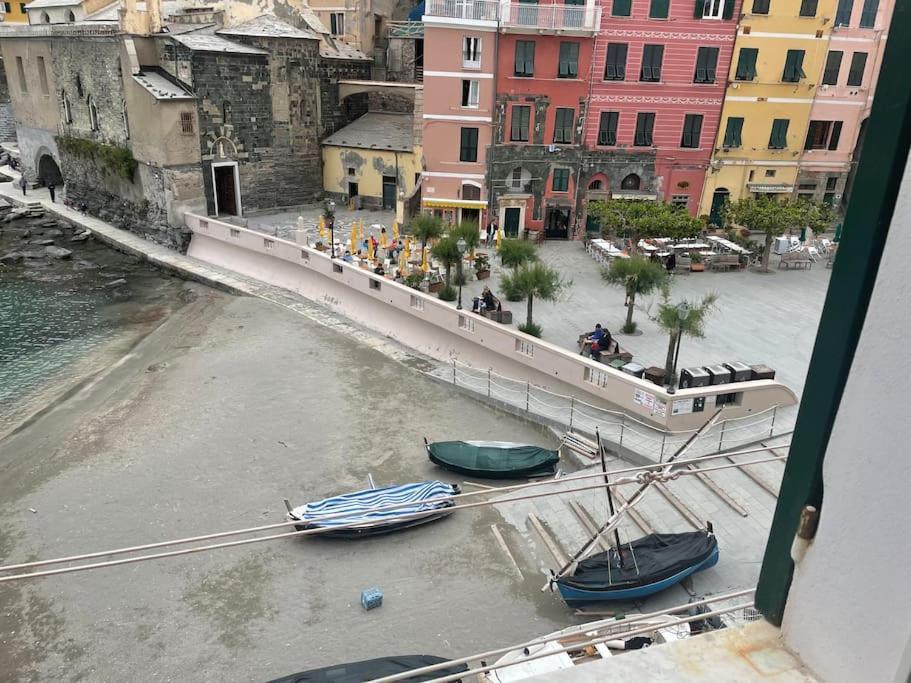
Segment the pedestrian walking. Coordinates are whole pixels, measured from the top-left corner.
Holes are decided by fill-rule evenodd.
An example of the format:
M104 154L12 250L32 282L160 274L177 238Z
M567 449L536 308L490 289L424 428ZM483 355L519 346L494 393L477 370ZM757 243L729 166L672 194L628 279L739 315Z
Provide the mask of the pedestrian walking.
M21 189L23 196L26 196L27 182L26 178L25 178L24 174L20 176L19 185Z
M54 203L55 201L55 186L52 182L47 185L47 188L49 192L51 202Z
M493 240L496 230L496 219L494 218L488 222L486 229L486 237L485 246L489 248Z

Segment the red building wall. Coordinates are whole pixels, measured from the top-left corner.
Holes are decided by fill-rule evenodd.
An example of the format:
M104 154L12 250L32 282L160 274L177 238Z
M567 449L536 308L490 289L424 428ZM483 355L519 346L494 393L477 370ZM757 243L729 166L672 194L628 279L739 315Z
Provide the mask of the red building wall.
M634 152L648 150L633 145L638 112L656 113L652 150L655 154L655 191L660 198L670 201L673 196L687 196L687 207L693 215L697 211L705 175L716 136L740 10L741 0L732 0L731 19L695 19L694 12L698 0L671 0L668 19L649 19L650 0L632 0L631 17L616 17L611 15L612 0L604 0L600 31L595 40L589 111L585 124L585 141L590 150ZM643 50L646 44L664 45L664 51L660 82L639 82ZM628 45L625 81L604 80L608 43L624 43ZM694 84L698 47L719 47L715 81L711 84ZM616 147L599 146L596 139L602 111L619 111ZM685 114L700 114L704 117L698 149L681 149L681 142ZM621 178L610 178L611 190L618 190Z

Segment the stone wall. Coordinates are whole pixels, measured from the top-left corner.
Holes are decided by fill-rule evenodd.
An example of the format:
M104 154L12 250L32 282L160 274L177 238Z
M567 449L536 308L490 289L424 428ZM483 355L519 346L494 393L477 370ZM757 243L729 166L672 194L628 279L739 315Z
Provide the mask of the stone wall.
M371 61L349 60L321 58L319 67L321 110L321 138L330 135L368 111L368 95L364 93L348 97L343 101L339 100L338 80L369 80L371 76Z
M386 77L388 81L407 82L416 82L415 71L416 40L413 38L389 37L386 53Z
M0 60L0 103L5 103L10 102L10 96L8 83L5 69L2 60Z
M798 174L794 195L795 199L805 199L815 202L823 202L828 200L834 208L838 208L841 204L849 175L847 171L834 170L830 171L812 171L805 169L801 169ZM835 179L833 189L827 189L833 177Z

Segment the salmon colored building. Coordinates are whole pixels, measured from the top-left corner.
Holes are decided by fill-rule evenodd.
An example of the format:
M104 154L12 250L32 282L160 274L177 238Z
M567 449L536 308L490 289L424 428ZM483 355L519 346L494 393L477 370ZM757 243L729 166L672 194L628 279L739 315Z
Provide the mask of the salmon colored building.
M586 117L593 38L599 26L600 7L591 0L586 4L543 3L536 5L521 3L501 3L500 29L496 75L496 113L494 119L494 146L491 151L489 176L492 206L507 236L543 232L547 238L568 238L573 236L578 222L579 186L582 173L584 121Z
M825 202L837 207L845 202L850 188L851 172L862 142L865 125L870 111L895 0L839 0L835 12L834 23L813 104L797 177L796 194L798 198Z
M590 103L585 125L588 172L587 199L596 199L606 194L615 197L665 200L686 208L692 214L696 214L719 123L728 71L732 55L741 0L604 0L601 28L595 40Z
M425 53L424 60L424 168L421 181L421 206L423 211L436 214L451 222L471 221L481 223L487 219L488 188L485 180L494 109L494 73L498 3L489 1L427 0L423 17Z

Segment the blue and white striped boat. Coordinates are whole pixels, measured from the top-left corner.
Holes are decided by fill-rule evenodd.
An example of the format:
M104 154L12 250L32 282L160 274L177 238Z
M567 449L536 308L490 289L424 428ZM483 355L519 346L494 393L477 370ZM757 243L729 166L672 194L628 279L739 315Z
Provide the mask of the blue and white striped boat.
M450 500L425 502L439 497L456 495L461 492L459 486L432 480L423 482L361 490L309 503L289 510L288 515L289 520L302 523L293 525L300 531L318 528L327 529L326 535L351 538L388 533L408 528L436 520L451 513L454 502ZM372 510L379 506L406 504L391 510ZM428 512L424 516L402 519L402 516L420 512ZM326 515L344 515L323 520Z

